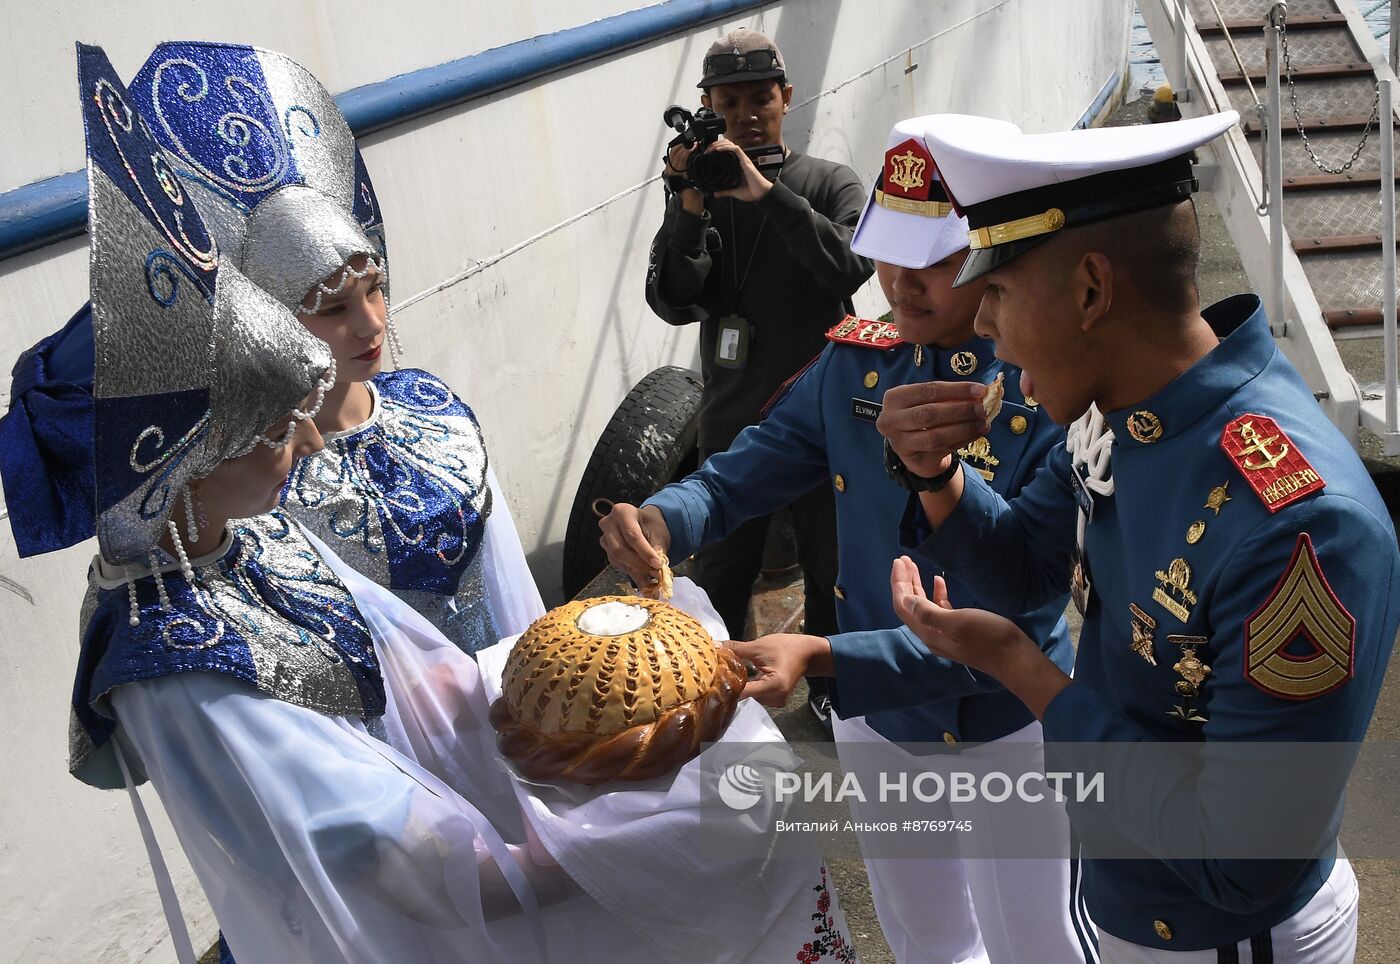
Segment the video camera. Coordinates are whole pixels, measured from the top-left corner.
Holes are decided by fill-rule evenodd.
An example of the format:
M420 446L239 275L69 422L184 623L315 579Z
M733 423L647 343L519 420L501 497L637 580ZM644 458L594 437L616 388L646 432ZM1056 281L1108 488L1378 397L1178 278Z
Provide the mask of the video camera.
M672 105L663 114L663 121L667 127L677 131L678 136L668 143L667 150L682 145L697 149L690 155L680 188L693 187L708 195L738 187L742 180L740 161L730 152L706 152L726 130L726 120L711 109L703 107L693 113L678 105ZM771 144L744 150L759 171L771 180L776 178L784 163L784 150L781 144Z

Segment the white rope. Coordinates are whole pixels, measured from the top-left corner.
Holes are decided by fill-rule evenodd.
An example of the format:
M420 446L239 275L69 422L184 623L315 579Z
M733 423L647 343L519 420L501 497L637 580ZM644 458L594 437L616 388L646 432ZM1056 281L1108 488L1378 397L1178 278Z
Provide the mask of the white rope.
M1086 466L1087 477L1081 476L1086 486L1094 493L1106 496L1114 494L1114 484L1111 474L1110 457L1114 435L1107 421L1093 403L1087 412L1068 427L1067 434L1067 446L1073 467Z
M662 177L658 173L500 252L485 260L471 259L474 263L466 269L398 303L391 308L391 316L448 289L494 266L507 258L597 212L643 189ZM810 106L821 98L830 95L886 66L931 42L1009 4L1013 0L1000 0L977 13L901 49L893 55L828 88L820 91L790 108L795 111Z
M1106 497L1112 495L1114 491L1110 460L1114 436L1112 429L1095 404L1091 403L1090 408L1068 428L1066 444L1071 460L1071 467L1091 494ZM1088 518L1081 505L1078 512L1077 534L1078 546L1083 549ZM1086 469L1082 474L1077 471L1082 466Z

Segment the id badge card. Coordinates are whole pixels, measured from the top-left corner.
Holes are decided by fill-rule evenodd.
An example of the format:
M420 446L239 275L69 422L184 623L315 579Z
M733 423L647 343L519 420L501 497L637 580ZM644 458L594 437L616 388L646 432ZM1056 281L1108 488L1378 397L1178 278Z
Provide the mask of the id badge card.
M716 348L715 362L718 366L731 369L743 369L746 365L751 339L751 328L747 320L735 314L731 314L721 318Z

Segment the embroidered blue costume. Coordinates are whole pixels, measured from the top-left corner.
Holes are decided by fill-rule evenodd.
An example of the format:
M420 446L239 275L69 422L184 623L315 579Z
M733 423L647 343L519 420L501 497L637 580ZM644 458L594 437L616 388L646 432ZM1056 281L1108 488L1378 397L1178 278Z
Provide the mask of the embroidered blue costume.
M280 54L241 45L206 43L165 43L156 48L133 82L132 96L157 122L152 129L188 188L214 215L208 222L224 250L233 251L247 276L304 315L303 299L314 290L317 299L340 290L322 282L339 271L348 283L350 259L367 254L382 275L387 303L387 259L382 219L374 188L348 125L325 88L304 68ZM498 572L502 555L514 564L524 557L506 511L497 525L488 525L493 507L504 506L488 469L484 437L471 410L437 378L418 369L378 375L368 383L373 409L364 424L325 434L326 449L302 462L289 481L283 501L286 511L325 541L354 568L409 603L469 654L521 630L544 610L531 580L518 578L506 583ZM230 117L240 118L249 135L234 145L221 134ZM392 322L385 332L396 363L400 352Z
M194 582L167 578L180 567L173 561L130 583L136 594L138 625L130 625L127 574L95 558L81 618L83 643L75 689L70 767L84 781L111 788L123 783L107 743L114 726L107 694L120 685L182 672L226 673L276 698L327 714L376 719L384 712L384 686L370 634L348 590L293 523L278 513L239 522L215 551L193 562ZM166 578L168 604L163 604L154 581Z
M494 497L487 478L487 456L480 430L472 411L439 380L422 370L408 369L378 375L368 384L373 400L372 414L364 424L325 436L326 449L299 462L289 479L283 498L287 510L333 547L347 563L409 603L467 652L475 652L501 638L487 592L482 547Z

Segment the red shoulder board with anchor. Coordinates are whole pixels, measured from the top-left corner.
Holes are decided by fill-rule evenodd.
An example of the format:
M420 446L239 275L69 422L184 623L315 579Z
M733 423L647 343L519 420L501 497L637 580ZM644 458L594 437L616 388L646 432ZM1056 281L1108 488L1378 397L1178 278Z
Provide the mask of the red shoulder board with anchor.
M1275 421L1267 416L1248 413L1235 418L1224 427L1220 442L1222 449L1271 513L1325 487L1325 482Z
M899 336L897 327L890 322L859 319L853 315L848 315L844 320L830 329L826 334L826 338L831 342L885 350L905 343Z

